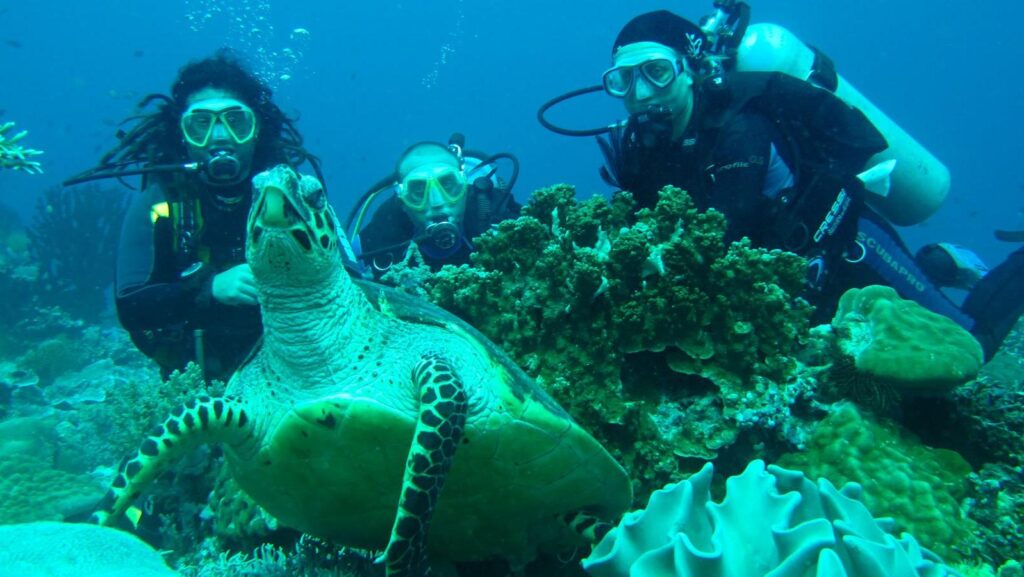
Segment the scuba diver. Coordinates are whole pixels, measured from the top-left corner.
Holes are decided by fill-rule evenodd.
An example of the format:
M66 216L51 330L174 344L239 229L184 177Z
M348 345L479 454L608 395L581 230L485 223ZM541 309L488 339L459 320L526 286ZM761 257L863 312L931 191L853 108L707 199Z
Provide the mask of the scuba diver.
M474 250L471 239L483 233L494 223L518 216L521 207L511 194L519 172L518 160L510 153L487 154L466 149L464 136L455 132L446 145L429 141L413 144L400 155L394 172L380 181L357 202L346 222L353 248L367 275L379 280L394 264L405 260L413 243L426 263L434 272L446 264L465 264ZM377 196L389 191L394 193L379 205L368 224L362 228L362 222ZM503 159L511 162L512 170L507 181L499 177L497 161Z
M948 192L948 170L847 83L824 54L801 43L781 27L760 24L749 27L750 9L744 2L716 1L716 11L698 25L666 10L641 14L624 25L612 47L612 66L604 73L602 85L576 90L546 102L537 113L541 124L557 133L573 136L596 136L605 161L600 174L609 185L632 192L639 207L652 207L662 186L673 185L688 191L700 209L716 208L727 217L727 241L748 237L757 246L799 253L808 260L806 297L815 307L815 322L828 322L846 289L874 284L890 285L902 295L979 333L992 332L982 319L998 317L955 305L931 278L944 280L943 286L980 290L987 284L987 267L968 250L948 244L926 246L919 264L891 224L916 224L935 211ZM594 129L574 130L556 126L545 117L550 108L572 98L601 90L622 101L629 116L625 121ZM1007 333L981 339L988 355ZM1004 309L1019 304L1000 302Z
M246 357L263 332L253 276L245 259L246 223L251 202L251 176L280 163L296 166L308 161L322 180L318 160L303 148L301 134L271 99L271 90L243 66L238 57L228 50L219 50L214 56L184 65L173 84L171 95L149 95L138 105L140 110L157 102L154 112L132 116L124 122L134 122L128 131L118 131L119 145L103 156L98 166L66 181L65 186L98 179L142 175L141 190L133 199L124 220L118 249L115 300L119 320L140 350L158 363L164 377L194 361L203 369L206 378L227 379Z

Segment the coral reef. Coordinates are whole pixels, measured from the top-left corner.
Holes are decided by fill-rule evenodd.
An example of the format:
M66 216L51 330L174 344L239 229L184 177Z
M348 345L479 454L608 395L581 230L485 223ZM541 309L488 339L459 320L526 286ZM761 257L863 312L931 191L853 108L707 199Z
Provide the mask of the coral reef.
M838 490L826 478L813 483L802 474L754 460L741 475L728 479L725 498L719 503L712 501L710 491L713 469L710 463L688 479L653 493L646 509L628 514L615 529L608 533L583 564L594 577L625 577L632 574L650 577L737 577L771 575L850 575L902 577L956 575L934 555L919 546L912 535L894 536L890 519L875 519L861 500L861 486L850 482Z
M978 538L977 553L980 558L994 565L999 565L1024 558L1024 465L1011 466L1000 464L987 464L967 478L971 496L963 501L964 514L976 523L975 529Z
M384 569L381 564L373 565L373 556L353 549L340 550L304 534L290 550L270 544L264 544L247 553L232 553L220 551L200 558L179 568L181 577L288 577L296 575L315 577L383 577Z
M678 470L679 457L709 458L733 443L744 429L775 440L798 443L802 433L789 408L808 396L811 380L799 379L794 356L807 329L810 307L799 297L804 283L804 261L793 254L752 248L746 240L729 245L724 241L725 221L720 212L700 212L683 190L666 186L654 208L638 210L629 193L619 193L609 201L598 197L577 203L573 187L562 185L536 191L518 219L502 222L476 240L477 251L470 266L446 267L426 282L429 295L434 302L464 318L506 350L616 455L649 490L670 480ZM699 408L704 418L698 419L687 412Z
M947 417L959 421L956 428L958 435L952 439L972 463L1000 462L1019 465L1024 463L1024 397L1021 393L1024 387L1024 320L1022 319L1010 334L999 351L983 368L975 380L957 389L954 396L956 405Z
M37 203L32 225L28 232L31 251L38 265L38 282L40 300L45 304L60 306L74 316L95 322L106 309L106 290L113 284L117 244L124 213L127 207L127 196L121 188L104 188L97 185L85 185L71 189L56 187L47 190Z
M75 575L81 577L175 577L175 573L169 569L159 553L134 536L119 530L92 525L42 522L5 526L0 526L0 540L4 545L0 550L0 577Z
M99 481L70 467L63 461L58 436L55 432L56 416L35 416L8 419L0 423L0 524L50 520L61 520L84 517L103 494L104 488Z
M9 136L8 134L14 126L14 122L0 123L0 168L8 168L23 171L29 174L39 174L43 172L40 163L30 158L43 154L43 152L22 146L19 142L28 134L26 130Z
M814 477L825 477L840 483L852 482L862 485L864 490L863 500L869 509L891 515L900 529L911 532L926 546L948 559L960 560L974 553L976 524L964 517L958 502L968 494L965 479L971 471L969 465L954 451L930 448L892 422L872 418L862 413L851 402L833 406L833 412L818 425L804 452L784 455L778 462L781 466L801 470Z
M983 353L980 345L972 335L947 317L932 312L915 302L901 298L892 287L875 285L859 289L851 289L842 295L832 325L836 333L838 345L843 354L853 359L853 368L873 379L902 391L948 392L975 377L983 363Z

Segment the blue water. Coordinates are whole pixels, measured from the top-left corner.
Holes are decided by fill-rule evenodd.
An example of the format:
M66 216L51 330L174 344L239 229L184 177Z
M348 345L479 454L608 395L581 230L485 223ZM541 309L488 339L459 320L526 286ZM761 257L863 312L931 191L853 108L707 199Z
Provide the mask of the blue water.
M547 133L535 120L536 107L555 94L597 82L609 59L610 44L623 23L639 12L667 7L695 20L710 9L710 2L544 2L488 3L454 0L371 2L200 0L161 2L37 0L0 5L1 118L30 131L28 145L45 150L43 177L0 171L0 202L12 204L27 217L40 191L94 164L101 153L115 144L113 124L129 114L138 98L150 92L166 92L179 66L227 44L248 54L255 68L271 78L281 107L298 115L309 149L322 158L334 204L345 214L359 194L392 168L395 157L407 144L424 139L444 140L453 131L465 132L469 147L518 154L524 168L516 194L522 199L534 188L558 182L576 183L582 196L609 192L597 176L598 152L591 139L574 139ZM992 228L1024 228L1024 149L1018 141L1024 109L1024 84L1019 78L1020 47L1015 39L1024 9L1020 4L950 0L826 2L807 0L753 0L753 20L780 23L833 57L841 73L950 167L954 187L943 209L925 224L903 231L912 246L934 239L969 244L993 265L1012 248L991 238ZM605 124L621 113L616 102L600 95L574 102L563 118L591 125ZM294 36L295 28L306 28L309 37Z

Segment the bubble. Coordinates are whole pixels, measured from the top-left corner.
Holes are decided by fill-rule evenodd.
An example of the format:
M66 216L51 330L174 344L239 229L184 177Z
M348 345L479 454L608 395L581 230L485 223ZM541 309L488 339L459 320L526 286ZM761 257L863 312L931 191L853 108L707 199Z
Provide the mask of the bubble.
M308 29L301 27L291 29L286 37L278 32L271 19L272 9L270 0L235 0L231 2L220 0L185 0L185 11L184 18L191 31L220 34L219 42L243 53L249 58L254 74L273 89L277 89L277 83L289 80L296 74L311 35Z
M455 13L455 23L452 29L447 32L444 41L439 49L439 54L432 67L424 76L421 81L424 86L429 89L437 85L440 77L442 67L448 64L450 58L457 53L457 49L461 46L464 36L464 25L465 17L463 0L456 0Z

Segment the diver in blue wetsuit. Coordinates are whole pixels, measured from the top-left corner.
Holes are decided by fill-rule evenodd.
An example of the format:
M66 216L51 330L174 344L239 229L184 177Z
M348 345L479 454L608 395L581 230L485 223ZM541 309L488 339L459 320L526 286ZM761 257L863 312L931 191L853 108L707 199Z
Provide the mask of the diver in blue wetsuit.
M636 16L621 30L613 46L613 65L604 74L602 87L576 91L546 103L538 115L543 125L560 133L578 136L597 133L606 162L601 175L612 185L633 193L641 208L654 205L659 189L670 184L687 190L700 208L717 208L727 216L729 241L748 236L755 245L792 251L809 259L806 298L816 306L816 321L826 322L833 314L840 295L848 289L881 283L978 333L991 331L987 352L1005 336L1006 327L989 328L975 309L962 310L946 297L932 279L944 273L951 286L988 285L985 267L960 248L936 244L923 252L923 269L888 221L866 201L880 181L887 182L895 162L872 164L890 144L863 111L845 102L830 89L838 84L830 62L816 63L809 82L780 72L741 71L723 66L743 35L741 17L737 18L732 52L720 46L730 36L709 37L702 28L666 10ZM570 97L598 89L623 100L629 120L590 131L573 131L554 126L543 117L548 108Z

